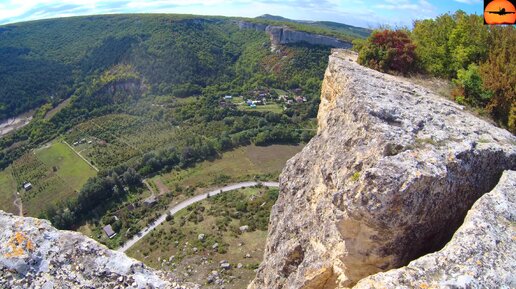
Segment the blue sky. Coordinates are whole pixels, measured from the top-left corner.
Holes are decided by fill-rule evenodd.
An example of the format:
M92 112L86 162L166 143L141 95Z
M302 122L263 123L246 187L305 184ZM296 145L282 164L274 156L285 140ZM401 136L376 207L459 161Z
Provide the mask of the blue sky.
M366 27L375 27L379 24L401 25L410 25L413 19L430 18L446 12L451 12L461 9L469 13L481 14L483 9L483 0L447 0L443 1L417 0L258 0L137 0L133 1L125 0L72 0L68 1L46 0L0 0L0 24L4 24L30 20L81 15L120 13L183 13L192 14L255 17L266 13L295 19L310 20L326 20Z

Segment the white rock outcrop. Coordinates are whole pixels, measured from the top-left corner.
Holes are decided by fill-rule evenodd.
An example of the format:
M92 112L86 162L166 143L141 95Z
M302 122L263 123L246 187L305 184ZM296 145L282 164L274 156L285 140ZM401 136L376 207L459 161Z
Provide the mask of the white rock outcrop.
M480 197L495 188L504 170L516 170L516 138L510 133L472 115L461 106L409 81L360 66L344 51L335 49L330 57L323 84L318 119L318 133L299 154L289 160L280 177L280 192L278 200L272 210L264 259L250 288L349 288L367 276L404 266L423 255L442 249L462 223L469 209ZM508 251L505 256L516 253Z
M490 192L480 198L468 213L463 224L457 231L449 243L440 251L426 255L409 263L406 267L376 274L361 280L354 288L360 289L383 288L398 288L402 289L417 288L516 288L516 171L505 171L498 185Z
M0 211L0 288L155 288L200 288L196 285L178 283L173 277L163 272L150 269L140 262L128 257L123 253L113 251L91 239L75 232L57 230L47 221L34 218L16 216Z
M268 25L243 21L238 21L237 24L240 29L251 29L259 31L265 31L269 35L273 49L279 45L302 43L306 43L314 45L321 45L336 48L351 48L353 44L333 37L305 32L292 29L288 27Z

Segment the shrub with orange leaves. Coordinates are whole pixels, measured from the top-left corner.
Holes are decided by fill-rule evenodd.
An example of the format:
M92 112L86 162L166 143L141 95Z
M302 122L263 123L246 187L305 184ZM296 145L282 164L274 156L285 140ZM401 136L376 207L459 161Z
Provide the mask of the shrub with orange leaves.
M382 31L375 31L372 34L363 45L359 53L358 62L363 65L385 72L399 72L405 74L415 71L417 59L415 51L416 47L412 42L407 32L400 30L384 30Z

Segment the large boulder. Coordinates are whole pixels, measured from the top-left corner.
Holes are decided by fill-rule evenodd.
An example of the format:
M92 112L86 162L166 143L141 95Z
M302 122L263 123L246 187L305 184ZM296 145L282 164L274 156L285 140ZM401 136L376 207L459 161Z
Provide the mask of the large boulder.
M440 251L426 255L409 263L406 267L376 274L361 280L354 288L360 289L371 288L482 288L516 288L516 171L507 171L502 176L501 180L494 190L486 194L479 199L468 213L463 224L457 231L449 243Z
M414 259L441 249L450 239L475 201L497 184L503 171L516 169L516 138L511 134L471 114L463 107L409 81L360 66L346 53L335 49L330 57L323 84L318 120L318 133L297 156L289 160L280 178L280 196L272 211L264 259L250 288L350 288L363 278L376 273L404 266Z
M150 269L140 262L128 257L123 253L111 250L95 241L75 232L58 230L51 226L48 221L34 218L20 217L0 211L0 288L199 288L192 284L177 283L174 277L163 272Z

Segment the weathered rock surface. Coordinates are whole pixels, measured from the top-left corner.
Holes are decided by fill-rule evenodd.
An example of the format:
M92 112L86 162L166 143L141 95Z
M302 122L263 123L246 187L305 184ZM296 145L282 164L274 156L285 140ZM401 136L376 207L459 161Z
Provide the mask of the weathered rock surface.
M457 230L452 239L443 249L435 253L429 254L410 262L408 266L383 273L379 273L361 280L354 288L493 288L516 288L516 171L508 171L503 174L499 184L490 192L481 197L474 205L467 215L463 225Z
M496 186L503 171L516 169L516 137L466 112L462 107L410 82L360 66L341 50L336 50L331 54L323 85L318 120L318 133L301 152L288 162L280 178L280 196L272 211L264 259L250 288L350 288L363 278L376 273L404 266L414 259L442 248L462 223L467 212L478 198Z
M287 27L267 25L242 21L236 22L241 29L250 29L267 32L270 37L271 43L274 49L277 45L281 45L306 42L310 44L328 46L336 48L351 48L352 44L348 42L332 37L299 31Z
M173 277L162 272L148 268L142 263L128 257L123 253L112 251L95 241L75 232L67 231L60 231L52 227L47 220L14 216L0 211L0 288L163 288L199 288L192 284L179 284Z

